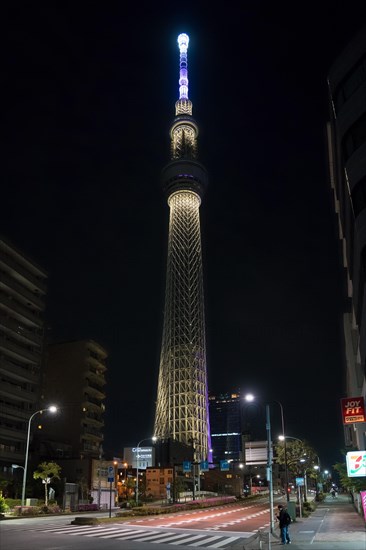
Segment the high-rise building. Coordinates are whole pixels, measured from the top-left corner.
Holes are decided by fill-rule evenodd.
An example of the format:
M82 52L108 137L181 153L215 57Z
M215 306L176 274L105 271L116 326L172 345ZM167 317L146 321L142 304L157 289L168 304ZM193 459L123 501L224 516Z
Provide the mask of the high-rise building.
M331 186L334 192L335 208L338 218L338 226L345 271L346 305L344 315L344 331L346 374L346 385L344 397L366 396L366 293L365 289L366 279L366 92L366 28L364 28L336 59L329 71L328 77L330 106L330 120L328 126L328 143ZM349 425L345 427L345 445L365 449L366 443L365 423Z
M40 386L43 352L44 316L47 273L32 260L4 239L0 237L0 465L1 469L7 468L13 463L20 465L24 464L29 419L39 408Z
M209 407L213 462L217 463L221 460L229 460L238 461L242 459L242 406L239 392L228 393L209 396Z
M98 458L101 454L101 448L104 436L105 386L106 382L105 378L107 353L100 344L92 340L83 340L52 344L48 346L43 385L43 398L48 402L52 402L59 406L60 412L42 431L42 453L51 457L73 459Z
M180 56L179 97L175 105L175 116L170 130L171 144L171 160L162 173L162 181L170 212L164 319L157 398L154 435L161 440L171 438L187 445L192 445L195 450L195 459L200 460L207 458L210 447L210 439L206 359L205 326L202 257L199 207L208 181L207 172L197 159L197 146L198 126L192 116L192 103L188 97L188 77L187 54L189 38L186 34L179 34L178 41Z

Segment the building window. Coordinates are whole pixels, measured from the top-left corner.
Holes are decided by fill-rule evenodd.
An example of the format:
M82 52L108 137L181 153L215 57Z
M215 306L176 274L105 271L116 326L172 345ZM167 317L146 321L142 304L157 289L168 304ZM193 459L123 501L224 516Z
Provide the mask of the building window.
M357 183L352 192L352 201L355 217L357 217L360 213L360 212L366 208L366 176Z
M366 142L366 113L364 113L348 130L345 135L342 142L343 149L344 161L346 162L358 148Z
M334 102L336 109L337 114L344 104L356 91L366 80L366 56L363 56L359 61L346 76L337 87L334 93Z

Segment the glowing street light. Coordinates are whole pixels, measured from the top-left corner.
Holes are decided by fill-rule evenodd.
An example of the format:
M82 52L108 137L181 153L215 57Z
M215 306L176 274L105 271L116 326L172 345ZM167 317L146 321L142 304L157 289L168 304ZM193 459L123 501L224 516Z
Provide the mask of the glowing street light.
M25 464L24 468L23 479L22 496L21 505L24 506L25 504L26 480L27 476L28 457L29 453L30 434L31 426L31 422L33 418L37 415L47 411L55 414L58 410L56 406L50 406L50 407L36 411L31 415L28 421L27 441L25 457Z

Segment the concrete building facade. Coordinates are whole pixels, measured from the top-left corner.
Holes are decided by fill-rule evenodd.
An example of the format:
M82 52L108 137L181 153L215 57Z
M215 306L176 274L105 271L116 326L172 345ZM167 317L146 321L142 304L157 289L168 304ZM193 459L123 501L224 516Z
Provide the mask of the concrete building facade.
M337 218L342 257L345 274L345 293L344 332L346 375L345 397L366 396L366 294L365 290L366 280L366 28L364 28L335 60L328 74L330 117L328 128L328 141L330 181L334 195L334 201ZM366 449L366 423L345 425L345 442L347 446Z
M60 413L44 428L42 438L43 454L57 458L76 459L99 458L102 453L102 445L104 437L105 387L106 381L105 377L107 353L101 345L92 340L83 340L48 345L47 356L43 384L43 399L55 403L60 409Z
M44 317L47 275L45 270L3 238L0 238L0 468L2 472L13 464L24 465L27 438L28 422L33 413L39 409L40 387L43 353L44 331Z

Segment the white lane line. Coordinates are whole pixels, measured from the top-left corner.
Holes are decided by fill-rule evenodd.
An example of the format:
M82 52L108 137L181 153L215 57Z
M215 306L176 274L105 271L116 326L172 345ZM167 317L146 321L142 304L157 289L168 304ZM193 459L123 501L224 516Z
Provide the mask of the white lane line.
M222 541L212 545L208 546L208 548L219 548L225 545L235 541L236 540L240 538L241 537L230 537Z
M151 542L151 543L155 543L168 542L173 540L177 540L185 538L186 540L187 536L187 533L183 533L185 534L167 536L166 538L158 540L152 541ZM180 540L179 542L181 543L186 541L184 541ZM173 544L172 542L171 544Z
M200 539L204 537L206 539L207 536L205 535L194 535L196 536L191 536L187 539L183 541L184 543L185 544L192 541ZM176 542L170 543L173 545L177 545L182 543L182 541L178 541L180 542Z
M218 539L222 539L222 536L215 536L196 543L190 544L187 546L199 547L197 546L202 546L203 544L207 544L211 542L213 542Z

